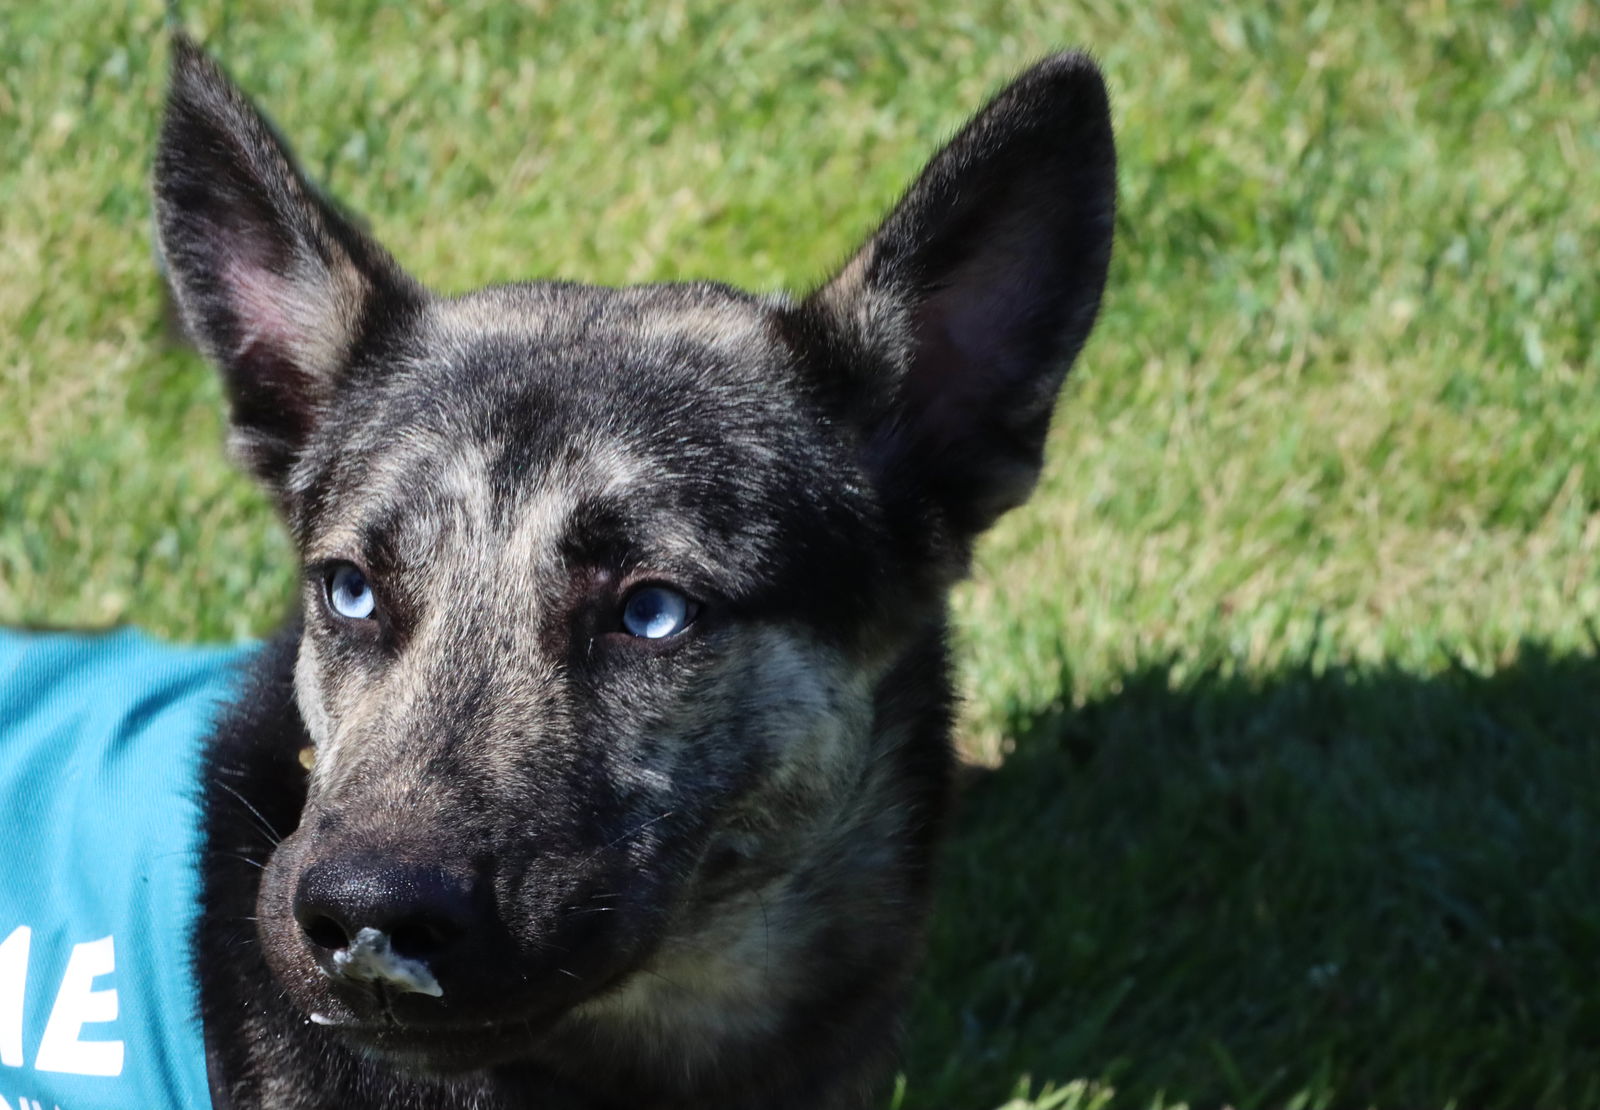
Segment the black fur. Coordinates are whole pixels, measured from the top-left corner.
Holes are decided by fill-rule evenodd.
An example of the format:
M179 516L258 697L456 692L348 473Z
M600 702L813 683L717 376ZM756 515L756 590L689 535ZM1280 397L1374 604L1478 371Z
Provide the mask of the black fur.
M1109 258L1115 163L1104 87L1082 55L1047 58L1008 87L937 156L853 262L806 299L758 298L710 283L608 289L560 283L497 287L456 299L433 298L307 184L273 131L198 48L179 38L155 178L162 249L187 326L225 374L239 450L276 496L306 564L303 613L263 654L204 762L203 903L195 954L215 1101L231 1107L854 1108L869 1105L893 1058L900 1012L919 946L951 770L944 594L965 568L973 539L1033 486L1057 388L1092 327ZM689 598L689 624L660 641L627 634L619 612L652 584ZM330 585L351 566L371 585L370 616L336 613ZM393 947L387 956L357 940L358 924Z

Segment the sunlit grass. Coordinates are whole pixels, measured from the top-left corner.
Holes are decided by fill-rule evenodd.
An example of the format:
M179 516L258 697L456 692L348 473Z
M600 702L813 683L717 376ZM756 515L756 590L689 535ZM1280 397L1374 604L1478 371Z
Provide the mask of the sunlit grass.
M908 1108L1147 1105L1575 1106L1600 1101L1599 799L1600 445L1600 11L1587 2L983 3L635 3L621 4L192 4L185 15L296 141L307 165L424 279L444 289L550 274L610 283L711 275L759 289L806 287L848 253L944 135L1009 74L1056 45L1091 46L1113 87L1122 161L1118 251L1103 319L1063 405L1040 495L988 539L959 602L967 750L1000 769L973 787L962 808L899 1103ZM222 461L219 390L196 356L164 342L144 186L165 65L162 5L61 2L0 13L0 621L72 625L135 622L177 639L246 637L267 631L289 603L293 568L265 501Z

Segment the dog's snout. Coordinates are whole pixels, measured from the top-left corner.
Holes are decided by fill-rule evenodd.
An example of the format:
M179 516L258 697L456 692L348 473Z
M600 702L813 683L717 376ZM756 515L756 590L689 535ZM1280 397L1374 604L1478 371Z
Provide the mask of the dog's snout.
M431 866L366 856L318 861L302 874L294 901L294 915L315 958L328 974L344 979L378 982L423 994L440 993L428 968L470 937L477 910L472 881Z

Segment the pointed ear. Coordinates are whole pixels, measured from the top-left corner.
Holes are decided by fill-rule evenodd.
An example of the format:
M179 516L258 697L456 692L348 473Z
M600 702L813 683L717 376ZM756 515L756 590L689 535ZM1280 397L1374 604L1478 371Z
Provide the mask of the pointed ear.
M1006 88L935 157L878 231L836 277L801 305L802 329L814 336L829 332L827 362L853 380L844 391L865 440L868 465L889 493L931 504L962 545L1026 498L1036 482L1056 393L1095 321L1110 258L1115 195L1115 155L1106 89L1095 65L1082 54L1062 54L1039 63Z
M170 92L155 163L154 184L160 250L187 330L223 373L231 407L234 450L281 497L287 473L348 364L353 348L383 314L403 311L419 294L386 253L358 232L310 185L268 123L199 47L182 35L174 37Z

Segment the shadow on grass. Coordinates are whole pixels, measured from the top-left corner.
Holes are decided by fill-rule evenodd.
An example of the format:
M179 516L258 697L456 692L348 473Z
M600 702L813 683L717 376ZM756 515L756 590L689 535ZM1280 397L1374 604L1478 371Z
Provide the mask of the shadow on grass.
M905 1108L988 1110L1002 1103L1024 1074L1041 1083L1099 1079L1118 1090L1117 1105L1187 1102L1194 1106L1570 1107L1600 1104L1600 659L1527 648L1517 663L1487 678L1459 670L1426 679L1382 668L1288 672L1265 680L1206 673L1174 683L1165 664L1127 675L1119 691L1084 705L1017 720L1015 755L965 793L947 855L926 973L912 1018Z

